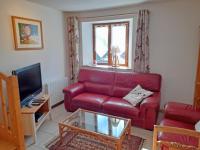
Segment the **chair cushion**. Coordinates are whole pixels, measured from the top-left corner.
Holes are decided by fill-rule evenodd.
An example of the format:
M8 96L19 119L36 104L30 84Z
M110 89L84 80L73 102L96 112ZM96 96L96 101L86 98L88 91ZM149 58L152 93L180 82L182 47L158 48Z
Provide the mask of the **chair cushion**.
M103 103L103 112L113 115L129 118L133 118L134 116L138 116L139 114L139 108L137 107L132 106L130 103L125 100L124 100L121 98L114 97L110 97L108 100Z
M169 141L172 142L176 142L186 145L198 146L198 139L196 138L184 135L173 134L167 133L160 133L158 137L159 140ZM181 122L173 120L167 119L163 119L160 124L161 125L166 126L170 126L174 127L183 128L187 129L194 130L194 126L191 124Z
M179 121L183 121L183 122L195 124L196 123L200 120L200 110L195 110L193 106L188 104L186 104L175 102L170 102L165 105L165 118L167 118Z
M81 108L94 111L101 111L103 102L107 100L109 97L109 96L97 94L91 93L84 93L80 94L72 99L71 106L71 108L73 111L79 108Z

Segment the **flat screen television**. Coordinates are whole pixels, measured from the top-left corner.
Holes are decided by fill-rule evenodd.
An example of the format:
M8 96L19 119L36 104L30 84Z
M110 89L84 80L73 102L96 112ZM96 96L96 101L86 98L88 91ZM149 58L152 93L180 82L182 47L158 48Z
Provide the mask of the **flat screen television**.
M21 106L25 106L26 105L38 94L42 91L42 85L41 70L40 63L38 63L36 64L22 68L18 69L14 71L12 71L12 74L17 76L18 80L19 90Z

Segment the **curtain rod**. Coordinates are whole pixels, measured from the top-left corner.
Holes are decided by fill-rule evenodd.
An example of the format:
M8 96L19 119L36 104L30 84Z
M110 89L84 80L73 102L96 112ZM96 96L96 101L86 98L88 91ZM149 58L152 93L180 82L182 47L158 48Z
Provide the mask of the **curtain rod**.
M108 15L100 16L86 17L79 17L77 18L84 19L96 18L107 17L113 17L118 16L131 15L135 15L138 13L136 12L132 13L126 13L120 14Z

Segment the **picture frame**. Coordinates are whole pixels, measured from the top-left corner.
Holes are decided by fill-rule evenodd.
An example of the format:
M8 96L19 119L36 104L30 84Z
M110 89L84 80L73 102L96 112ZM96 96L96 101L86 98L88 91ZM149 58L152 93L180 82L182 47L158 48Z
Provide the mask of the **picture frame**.
M39 20L32 19L20 17L15 16L11 16L12 18L12 22L14 41L14 45L16 50L39 50L44 48L43 39L42 22Z

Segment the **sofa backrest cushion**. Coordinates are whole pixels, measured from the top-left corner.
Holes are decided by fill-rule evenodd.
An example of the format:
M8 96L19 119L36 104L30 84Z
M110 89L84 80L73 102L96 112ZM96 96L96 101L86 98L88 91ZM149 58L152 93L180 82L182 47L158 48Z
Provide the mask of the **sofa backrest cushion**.
M145 89L151 91L155 92L159 92L160 91L161 83L161 77L159 74L147 73L143 73L123 72L117 72L105 70L86 68L81 68L79 73L79 77L78 81L84 84L86 92L90 92L95 93L108 95L116 97L123 97L130 92L133 88L139 84L140 85Z
M84 83L85 89L85 91L90 92L101 94L111 95L112 93L112 89L114 81L114 76L115 76L114 72L110 71L106 71L94 69L82 68L79 73L79 77L78 81L82 83Z
M116 72L115 75L115 79L113 89L113 96L119 97L123 97L127 94L135 87L139 84L140 85L145 89L151 91L155 92L159 92L160 91L161 83L161 77L159 74L145 73L134 73L120 72Z

